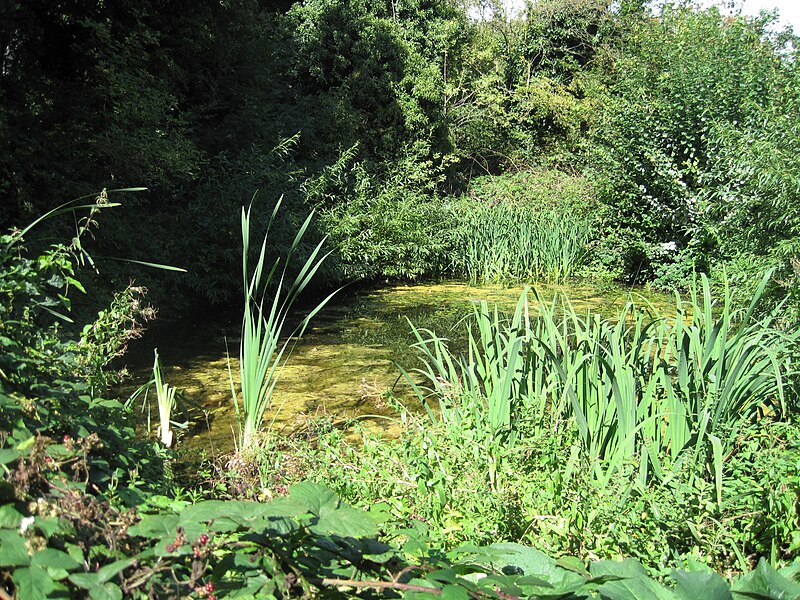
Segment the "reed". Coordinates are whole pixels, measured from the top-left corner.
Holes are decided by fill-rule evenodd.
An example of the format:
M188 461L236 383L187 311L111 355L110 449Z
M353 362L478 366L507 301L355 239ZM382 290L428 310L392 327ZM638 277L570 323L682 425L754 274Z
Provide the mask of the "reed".
M457 214L459 224L454 235L454 250L451 268L456 274L466 277L473 283L500 282L514 280L543 281L559 283L571 278L582 262L590 235L590 228L586 220L560 210L548 209L534 209L511 205L501 205L472 207Z
M292 345L304 332L309 322L327 303L334 294L328 296L314 307L296 326L292 327L288 336L290 311L329 254L322 254L323 239L315 247L296 274L289 273L289 266L296 255L313 217L313 211L304 221L283 259L276 259L272 265L266 265L266 251L269 233L281 205L280 199L272 212L255 267L251 272L248 262L250 250L251 208L241 210L242 247L242 270L244 297L244 309L239 354L239 391L237 392L230 364L229 369L231 391L239 428L237 447L241 454L255 450L267 410L272 406L272 398L283 367L291 352Z
M653 479L666 483L680 471L688 469L690 480L700 476L714 481L720 503L725 459L731 455L743 426L767 412L779 415L785 408L785 379L794 373L790 357L797 346L799 332L783 332L775 325L776 313L756 317L770 274L766 274L749 307L735 310L727 287L715 303L708 280L702 275L685 301L676 295L673 307L664 314L629 303L611 318L577 313L566 299L558 297L548 303L535 294L532 307L528 289L521 296L513 316L505 320L483 303L476 307L470 321L468 349L456 357L445 341L429 331L412 329L423 357L422 383L414 388L425 402L438 401L439 413L431 412L431 419L444 421L451 429L476 429L468 435L492 442L485 446L496 456L520 443L520 437L531 424L553 436L569 426L576 432L584 461L601 484L620 471L637 464L637 480L644 485Z
M174 433L171 429L171 416L175 406L176 402L175 398L177 389L164 382L158 353L158 349L154 349L153 382L155 386L158 410L159 414L159 426L157 430L157 434L163 444L168 448L172 447L174 440Z

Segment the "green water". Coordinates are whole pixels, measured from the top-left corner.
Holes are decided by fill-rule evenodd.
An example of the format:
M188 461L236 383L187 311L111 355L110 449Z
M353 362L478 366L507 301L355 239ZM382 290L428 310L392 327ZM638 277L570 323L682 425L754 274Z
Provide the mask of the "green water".
M411 409L417 408L397 365L409 371L419 366L408 321L451 339L457 348L464 331L463 318L471 312L472 303L486 300L504 310L513 310L523 287L476 287L461 283L401 285L341 294L315 319L303 338L297 342L276 388L272 409L266 416L267 424L276 432L288 432L304 428L311 417L327 416L336 422L361 415L370 427L393 433L396 413L385 403L383 393L390 388ZM163 328L167 334L147 336L144 343L158 346L166 372L166 380L181 392L176 420L188 420L188 429L179 432L179 448L191 454L202 452L211 458L233 451L236 422L232 403L228 366L237 374L238 363L234 356L228 359L226 343L232 355L238 355L238 322L187 327ZM536 290L546 299L564 293L579 312L589 310L610 316L629 299L640 297L640 292L607 285L572 284L564 286L537 285ZM140 382L148 377L146 362L135 372ZM660 304L663 299L649 295L648 300ZM152 430L158 422L153 405Z

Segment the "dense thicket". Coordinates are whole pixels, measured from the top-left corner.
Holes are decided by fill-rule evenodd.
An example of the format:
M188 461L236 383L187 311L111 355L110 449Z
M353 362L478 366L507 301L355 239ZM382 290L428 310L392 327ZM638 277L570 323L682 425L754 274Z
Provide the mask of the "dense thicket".
M797 74L791 37L768 34L771 21L668 6L655 16L637 1L611 5L605 0L537 0L519 18L509 19L497 8L481 21L471 17L471 4L443 0L311 0L278 4L247 0L198 4L141 0L127 3L6 1L0 16L0 192L4 195L0 221L5 226L23 224L59 202L102 187L147 186L150 191L130 197L98 234L98 254L174 263L189 269L185 276L162 281L146 276L159 298L225 301L233 296L238 209L259 188L255 213L264 217L277 198L285 194L286 220L274 238L277 252L312 207L319 208L318 234L329 234L336 251L328 279L407 277L452 273L459 229L469 205L454 206L449 197L467 191L474 177L551 169L589 182L600 194L591 260L616 276L681 284L695 267L711 271L723 265L748 277L745 265L778 266L780 294L794 291L797 268L796 153ZM133 267L101 263L101 274L112 284L127 283ZM553 189L521 188L514 200L527 204ZM589 192L582 210L595 205Z

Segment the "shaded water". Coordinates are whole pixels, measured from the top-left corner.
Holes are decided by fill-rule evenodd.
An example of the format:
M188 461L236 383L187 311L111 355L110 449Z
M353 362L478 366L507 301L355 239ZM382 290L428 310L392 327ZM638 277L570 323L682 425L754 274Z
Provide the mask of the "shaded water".
M410 408L417 408L397 365L409 371L419 366L408 321L416 326L433 330L457 344L464 331L463 318L471 312L473 303L485 300L503 310L513 311L523 287L477 287L462 283L405 285L341 294L315 318L302 340L297 342L276 388L272 408L264 418L274 431L290 431L304 426L310 416L330 416L334 421L361 415L371 426L391 432L395 415L384 401L383 392L389 388ZM146 336L144 345L158 346L168 383L177 387L181 395L176 420L188 419L190 427L178 436L183 451L218 456L233 450L236 420L232 402L228 365L237 376L239 321L173 328L165 335ZM536 289L545 300L563 292L579 312L588 310L609 316L631 298L631 290L609 285L571 284L564 286L537 285ZM141 368L134 372L141 383L150 375L144 357ZM153 412L153 430L158 416ZM232 356L228 360L226 344Z

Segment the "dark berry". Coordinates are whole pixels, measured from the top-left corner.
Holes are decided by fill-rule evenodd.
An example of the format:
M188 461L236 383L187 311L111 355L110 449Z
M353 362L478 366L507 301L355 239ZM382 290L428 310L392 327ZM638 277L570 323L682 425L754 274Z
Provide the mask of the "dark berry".
M205 586L205 590L209 593L213 593L215 588L213 583L212 582L208 582Z
M207 544L209 540L209 536L206 534L202 534L199 538L199 542L202 546L203 545Z

